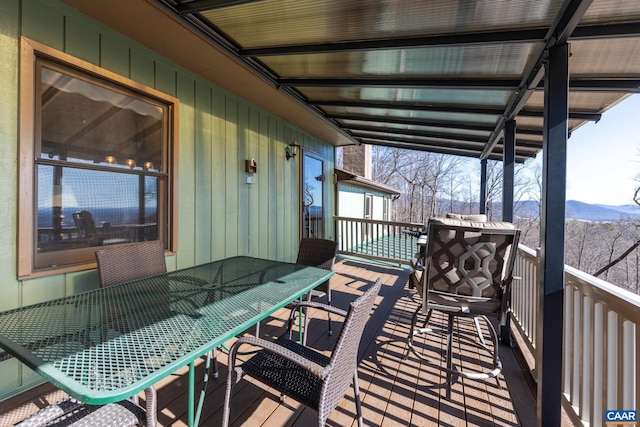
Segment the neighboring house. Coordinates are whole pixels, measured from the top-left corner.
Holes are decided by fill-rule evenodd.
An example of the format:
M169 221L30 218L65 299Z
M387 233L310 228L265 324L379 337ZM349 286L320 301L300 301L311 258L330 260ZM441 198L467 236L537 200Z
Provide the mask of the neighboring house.
M392 221L395 219L394 202L400 196L400 192L390 187L347 171L340 169L335 169L337 181L337 192L336 212L337 216L342 217L357 218L384 221Z
M336 181L336 217L341 218L353 218L353 220L347 219L340 219L336 221L336 237L340 243L341 251L345 253L367 253L372 256L375 251L373 247L390 238L394 233L387 226L375 221L393 221L395 217L393 206L395 200L400 196L400 192L392 188L369 179L341 169L335 169Z

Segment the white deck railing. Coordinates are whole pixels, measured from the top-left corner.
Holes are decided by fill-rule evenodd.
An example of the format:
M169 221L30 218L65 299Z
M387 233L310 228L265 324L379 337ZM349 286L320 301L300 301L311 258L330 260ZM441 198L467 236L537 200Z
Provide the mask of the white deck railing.
M626 409L640 410L639 394L637 388L640 383L638 367L640 339L640 296L568 266L565 269L565 292L563 386L564 408L577 425L599 426L604 425L604 410ZM537 347L535 338L538 307L538 276L539 254L521 245L518 255L515 274L521 278L514 283L512 297L513 319L512 325L527 338L527 345L534 357L533 373L535 378Z
M395 262L402 264L408 264L416 249L417 238L404 232L410 230L421 230L424 225L415 223L408 223L341 217L334 217L336 230L336 239L338 243L338 253L359 256L380 260Z

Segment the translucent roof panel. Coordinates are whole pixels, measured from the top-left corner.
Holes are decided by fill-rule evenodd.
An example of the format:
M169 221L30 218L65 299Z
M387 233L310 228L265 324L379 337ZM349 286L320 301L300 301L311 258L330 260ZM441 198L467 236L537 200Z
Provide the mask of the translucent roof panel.
M593 24L640 20L640 3L636 0L594 0L582 18L581 24Z
M415 118L433 121L440 121L445 122L449 121L466 122L471 122L495 125L499 119L496 115L480 114L453 113L433 111L428 111L381 109L377 109L358 107L323 107L323 110L330 115L355 114L390 117L396 117L400 118L405 117Z
M404 125L392 123L372 122L367 121L346 119L347 120L340 120L341 123L350 128L354 128L361 126L379 127L384 130L385 129L407 130L410 131L412 130L426 132L434 132L443 134L450 133L465 135L472 137L476 136L481 137L488 137L490 132L459 128L454 129L442 127L432 126L408 125Z
M201 12L203 17L213 23L225 34L235 40L244 48L279 45L317 43L324 42L414 36L429 34L437 35L505 29L545 27L552 22L561 4L557 1L511 0L507 2L499 0L345 0L263 0L258 2Z
M606 75L610 77L627 77L636 78L640 77L638 73L640 69L640 37L626 37L624 38L612 38L597 40L578 40L571 42L571 51L570 66L572 76L576 78Z
M380 87L376 88L368 87L364 88L352 87L301 87L297 89L309 100L360 100L383 101L412 101L428 103L470 105L505 106L512 92L510 91L463 89L456 90L432 88L428 89L412 88L390 88Z
M626 97L617 92L570 91L569 95L569 104L570 110L577 111L602 112L610 108L621 101ZM526 104L526 108L542 110L544 105L544 91L535 91L528 100Z
M207 53L197 54L192 67L208 71L206 77L297 126L335 145L367 143L405 147L418 138L445 139L438 150L460 153L450 140L475 146L462 155L474 152L477 157L492 158L500 155L504 123L515 118L518 136L523 142L520 159L540 151L544 121L544 83L549 49L560 43L569 43L569 133L595 119L630 93L640 92L640 0L594 0L589 2L548 0L265 0L247 2L199 0L156 0L193 32L194 37L209 38L212 47L252 72L267 89L295 99L295 106L279 109L271 99L265 99L266 88L248 89L248 77L226 74L223 78L215 64L202 65ZM318 131L319 126L331 131L329 139ZM377 127L388 129L386 133L371 130ZM299 107L305 112L289 112Z
M421 48L312 54L262 57L257 57L281 77L348 77L413 75L414 76L456 76L477 77L481 76L498 77L518 77L530 61L536 45L531 43L483 46L464 46Z

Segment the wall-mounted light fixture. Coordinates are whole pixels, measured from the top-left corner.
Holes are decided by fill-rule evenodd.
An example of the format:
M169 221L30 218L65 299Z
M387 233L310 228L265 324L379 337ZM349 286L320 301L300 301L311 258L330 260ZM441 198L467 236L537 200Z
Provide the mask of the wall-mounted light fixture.
M134 169L136 167L136 163L134 159L130 158L129 157L126 161L126 164L132 169Z
M294 139L285 147L286 159L288 160L291 158L296 156L298 152L299 147L300 147L295 139Z
M110 164L114 164L116 163L116 159L115 157L111 155L107 155L105 158L105 162Z

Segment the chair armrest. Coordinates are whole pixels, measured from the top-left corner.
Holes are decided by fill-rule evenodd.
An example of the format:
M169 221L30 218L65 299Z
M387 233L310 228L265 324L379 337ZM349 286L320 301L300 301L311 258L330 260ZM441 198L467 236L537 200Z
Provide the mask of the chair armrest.
M311 301L297 301L293 303L291 308L292 312L299 308L305 307L309 307L323 310L332 313L345 317L347 316L347 311L325 304Z
M251 336L239 338L232 346L229 351L229 374L236 373L236 354L240 346L245 344L260 347L264 350L278 355L295 363L319 378L323 379L325 375L325 368L322 366L289 349L285 348L274 342ZM237 375L235 383L240 378Z
M314 308L325 311L329 313L333 313L343 317L347 317L347 312L338 308L325 304L307 300L305 301L296 301L292 304L288 322L287 330L291 338L292 331L295 320L297 309L302 308ZM306 317L306 310L305 315Z
M153 386L144 390L145 396L145 403L146 421L148 427L155 426L157 425L157 396L156 391Z

